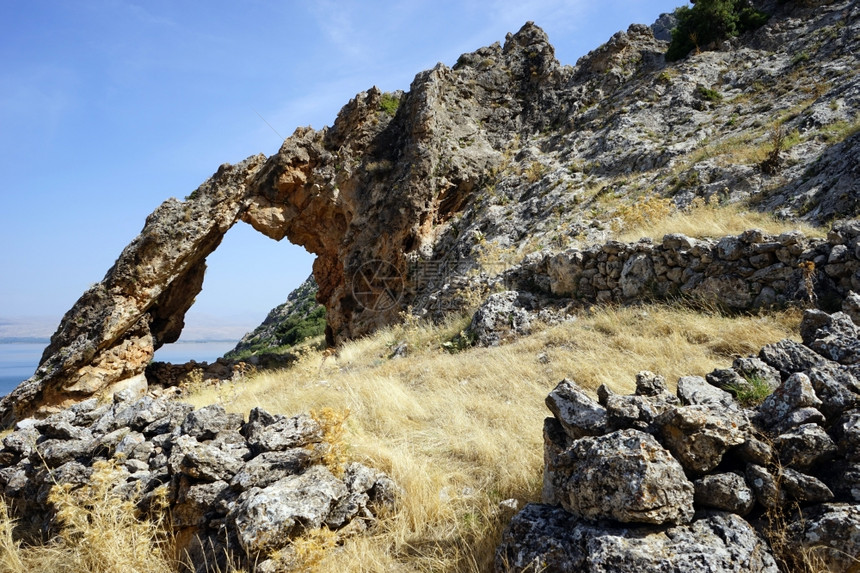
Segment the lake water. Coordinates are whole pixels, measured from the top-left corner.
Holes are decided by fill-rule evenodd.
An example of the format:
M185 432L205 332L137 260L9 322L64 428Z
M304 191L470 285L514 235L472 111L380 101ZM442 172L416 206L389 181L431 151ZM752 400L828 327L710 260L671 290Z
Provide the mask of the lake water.
M31 377L39 363L42 353L47 345L47 341L43 343L0 343L0 396L7 394L21 382ZM192 360L199 362L213 362L236 345L236 341L179 342L164 346L156 352L154 360L176 363L183 363Z

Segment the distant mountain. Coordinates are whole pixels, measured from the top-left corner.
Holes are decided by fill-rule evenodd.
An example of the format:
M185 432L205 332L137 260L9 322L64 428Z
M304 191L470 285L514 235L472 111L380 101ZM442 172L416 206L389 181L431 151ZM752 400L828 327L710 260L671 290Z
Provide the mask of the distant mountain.
M53 332L59 317L39 316L16 316L14 317L4 317L0 318L0 341L9 341L12 339L25 339L35 342L40 342L47 341Z

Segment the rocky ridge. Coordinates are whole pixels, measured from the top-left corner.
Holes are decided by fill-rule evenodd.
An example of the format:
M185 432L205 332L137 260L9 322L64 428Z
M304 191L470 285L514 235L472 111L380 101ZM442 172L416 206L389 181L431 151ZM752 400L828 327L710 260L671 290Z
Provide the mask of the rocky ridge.
M813 9L793 3L761 3L761 8L773 15L768 26L669 66L661 59L673 20L665 14L650 28L635 24L580 60L573 69L544 62L535 69L551 68L568 78L566 94L543 93L542 98L558 97L556 110L529 134L517 133L506 142L500 161L483 179L483 187L447 200L459 206L453 216L441 214L433 226L433 247L413 254L406 271L406 288L401 302L416 314L435 317L469 306L471 293L489 290L509 279L498 276L533 251L550 252L549 259L572 247L581 250L600 244L650 206L649 197L666 197L682 208L698 198L715 203L746 201L784 216L799 217L819 224L856 214L858 149L856 137L857 63L849 47L856 40L857 8L851 3L816 2ZM498 54L492 46L461 57L453 69L478 98ZM772 149L772 135L779 125L786 137L779 173L765 174L759 165ZM478 153L469 137L454 132L447 137L465 158ZM606 300L610 290L599 281L595 289ZM550 53L542 47L531 51L536 56ZM552 81L545 81L541 89L551 92ZM759 303L771 296L769 287ZM613 294L611 300L631 299ZM611 285L619 277L606 277Z
M492 277L502 272L492 250L532 251L601 241L639 199L666 196L682 207L698 196L731 201L749 198L772 210L820 222L857 213L857 48L858 6L847 0L835 0L810 7L800 3L761 3L772 19L761 29L671 65L663 57L666 45L646 26L634 25L571 66L560 65L545 33L531 22L499 43L464 55L450 68L442 64L417 75L408 92L385 94L373 88L347 103L330 129L298 129L273 157L254 156L234 166L226 165L184 201L170 199L160 206L100 283L89 289L65 316L33 377L0 402L0 420L6 425L35 413L42 417L88 397L108 395L123 388L146 389L145 368L155 349L178 338L185 313L202 287L206 259L232 224L242 220L276 241L286 238L316 254L317 299L326 306L328 343L359 336L396 321L407 307L420 315L435 311L436 291L448 285L451 310L479 290L461 280L471 269ZM770 175L759 168L778 125L788 133L782 171ZM409 271L442 265L447 269L443 276Z
M547 396L546 403L553 415L544 422L544 483L541 504L531 504L513 518L496 553L496 570L508 572L540 570L590 572L660 571L759 572L822 570L837 572L854 571L860 554L860 470L858 454L858 422L860 418L860 330L848 314L808 310L801 324L802 344L787 339L764 347L757 357L737 358L730 369L718 370L704 378L689 375L678 380L676 392L671 392L663 378L646 371L637 375L634 395L618 395L604 385L597 389L597 401L571 380L564 380ZM775 389L759 406L747 410L736 399L752 384L763 384ZM858 295L851 293L845 308L857 318Z

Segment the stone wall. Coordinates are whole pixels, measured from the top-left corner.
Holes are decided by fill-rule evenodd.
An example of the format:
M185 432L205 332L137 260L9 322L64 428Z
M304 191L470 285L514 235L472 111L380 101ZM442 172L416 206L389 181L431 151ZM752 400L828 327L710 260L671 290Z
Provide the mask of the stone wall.
M530 504L512 520L497 551L497 572L553 571L560 572L697 571L720 572L855 571L860 555L860 330L847 313L806 312L800 329L804 344L787 339L764 347L757 357L737 358L731 368L716 370L705 378L690 376L679 379L674 393L661 377L648 372L638 373L634 395L618 395L601 385L595 400L571 380L562 380L545 400L553 416L544 421L544 484L541 504ZM769 385L774 391L756 408L746 409L733 396L752 383ZM851 292L845 307L856 319L859 297Z
M745 310L813 299L823 308L836 311L849 290L860 290L860 222L852 221L834 227L825 239L809 238L796 231L773 236L756 229L718 239L696 239L679 234L668 234L657 245L646 238L634 244L612 241L582 250L572 249L559 253L532 257L508 274L508 282L523 290L539 291L589 302L627 302L651 298L688 297L716 303L733 310Z

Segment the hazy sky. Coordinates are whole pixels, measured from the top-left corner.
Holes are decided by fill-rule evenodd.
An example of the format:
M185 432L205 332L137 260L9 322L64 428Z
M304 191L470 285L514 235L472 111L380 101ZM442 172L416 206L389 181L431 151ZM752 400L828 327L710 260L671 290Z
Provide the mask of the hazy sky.
M141 230L145 217L167 197L184 198L225 162L235 163L254 153L275 154L281 141L260 115L283 137L298 126L330 126L338 111L354 95L375 85L385 91L407 89L415 74L440 62L453 66L460 54L499 41L531 19L546 30L562 64L570 64L632 23L648 23L685 2L678 0L642 0L354 1L284 1L87 0L1 0L0 19L0 323L26 316L46 316L52 329L87 287L103 277L124 246ZM216 320L253 327L310 273L312 257L299 247L270 240L241 222L228 233L220 248L210 257L204 288L188 316L188 324Z

